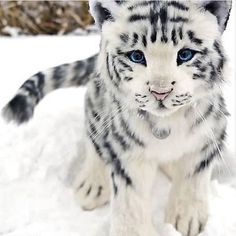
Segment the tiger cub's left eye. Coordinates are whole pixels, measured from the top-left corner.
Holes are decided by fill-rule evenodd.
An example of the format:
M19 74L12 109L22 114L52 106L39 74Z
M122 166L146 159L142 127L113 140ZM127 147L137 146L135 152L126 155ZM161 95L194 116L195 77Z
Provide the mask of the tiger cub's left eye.
M146 60L143 52L139 50L133 50L135 51L128 52L127 55L130 61L131 61L135 63L146 65Z
M189 49L183 49L178 52L177 61L178 65L182 64L189 61L193 58L196 53L196 51Z

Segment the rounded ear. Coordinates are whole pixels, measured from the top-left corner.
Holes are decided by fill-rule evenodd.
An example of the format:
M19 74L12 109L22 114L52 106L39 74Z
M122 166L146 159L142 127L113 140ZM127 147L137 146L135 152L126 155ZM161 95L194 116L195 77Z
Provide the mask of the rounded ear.
M205 10L208 11L216 17L220 28L221 33L223 33L223 32L226 28L230 14L232 6L232 0L201 0L200 3L201 7Z
M96 24L101 28L104 23L108 21L114 22L117 16L118 12L119 9L122 4L122 1L108 0L89 0L89 3L90 11L95 20Z

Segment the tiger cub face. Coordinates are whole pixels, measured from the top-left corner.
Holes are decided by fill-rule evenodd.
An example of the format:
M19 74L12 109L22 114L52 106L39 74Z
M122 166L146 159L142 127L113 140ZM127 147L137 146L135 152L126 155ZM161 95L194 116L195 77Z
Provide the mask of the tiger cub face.
M165 116L185 107L214 92L222 81L225 58L220 39L227 22L227 14L229 14L230 4L226 1L217 2L213 1L109 1L93 1L90 4L96 20L100 25L102 30L102 42L100 60L100 65L110 89L121 95L122 99L134 109L139 109L147 111L158 116Z

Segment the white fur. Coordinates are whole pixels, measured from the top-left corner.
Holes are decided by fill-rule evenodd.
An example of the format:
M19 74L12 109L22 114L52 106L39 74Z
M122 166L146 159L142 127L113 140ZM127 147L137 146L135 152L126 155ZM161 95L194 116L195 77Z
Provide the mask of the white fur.
M213 42L220 39L221 34L215 17L207 12L203 13L198 4L189 2L190 10L186 12L170 11L170 15L181 14L189 19L190 23L183 27L184 31L191 30L196 33L203 41L205 45L195 45L187 39L183 40L175 47L171 44L148 44L147 48L142 47L141 43L132 48L127 44L121 43L119 37L121 33L127 33L137 32L145 35L145 28L148 27L149 22L127 24L127 20L130 14L128 10L122 9L122 17L116 18L117 11L114 3L102 1L103 6L107 8L114 14L115 22L103 25L101 50L97 68L108 89L116 95L121 102L129 111L122 114L129 122L129 127L142 137L147 145L145 149L137 147L130 152L124 154L120 151L119 156L128 174L134 181L134 187L129 189L122 180L117 179L118 195L112 198L112 214L110 236L133 236L156 235L152 224L151 213L150 195L157 166L164 163L175 162L175 177L167 209L166 220L175 226L176 220L178 221L177 229L185 236L196 236L199 231L200 226L205 227L208 215L208 186L211 173L211 167L202 174L191 177L197 164L203 159L199 152L203 143L207 143L209 139L214 139L227 124L224 118L217 123L213 118L203 122L205 124L191 132L192 121L200 117L209 104L214 103L215 97L221 93L219 83L215 82L211 87L205 80L192 80L193 69L186 66L176 67L176 55L181 48L191 48L198 51L209 48L209 56L203 59L207 63L210 57L215 64L218 60L218 56L212 48ZM143 50L148 66L144 69L143 65L133 65L132 80L128 83L123 83L120 91L116 91L108 77L106 66L106 53L115 53L116 48L122 48L123 52L134 50ZM149 113L149 118L154 127L171 130L171 136L162 140L157 139L150 130L150 124L139 118L135 112L139 105L134 98L136 93L147 96L148 101L143 109ZM158 106L155 98L150 94L146 85L147 80L154 87L161 83L167 88L172 81L177 81L174 90L162 103L168 108L164 111ZM192 96L189 103L185 103L180 107L172 107L172 101L176 96L187 93ZM90 5L93 15L97 16L93 9L97 1L91 1ZM112 110L112 103L107 97L106 103ZM140 10L140 14L147 14L149 9L145 13L145 8ZM125 75L129 76L131 72L127 71ZM121 58L130 63L126 57ZM170 39L170 31L167 31L168 36ZM151 37L149 32L147 37Z
M74 184L75 192L75 197L76 199L84 210L92 210L98 207L100 207L106 204L110 201L110 188L109 175L109 171L107 167L104 162L98 158L91 145L89 146L87 145L84 163L83 164L83 171L80 171L78 175ZM97 197L99 187L102 187L101 194ZM91 190L89 196L86 195L89 189Z

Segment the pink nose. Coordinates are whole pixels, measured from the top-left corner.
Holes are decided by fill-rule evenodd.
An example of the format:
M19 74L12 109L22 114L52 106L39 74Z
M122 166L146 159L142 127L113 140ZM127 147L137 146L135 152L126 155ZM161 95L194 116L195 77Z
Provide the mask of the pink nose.
M151 92L155 97L158 101L162 101L166 99L167 96L171 93L173 89L172 89L168 91L151 91Z

